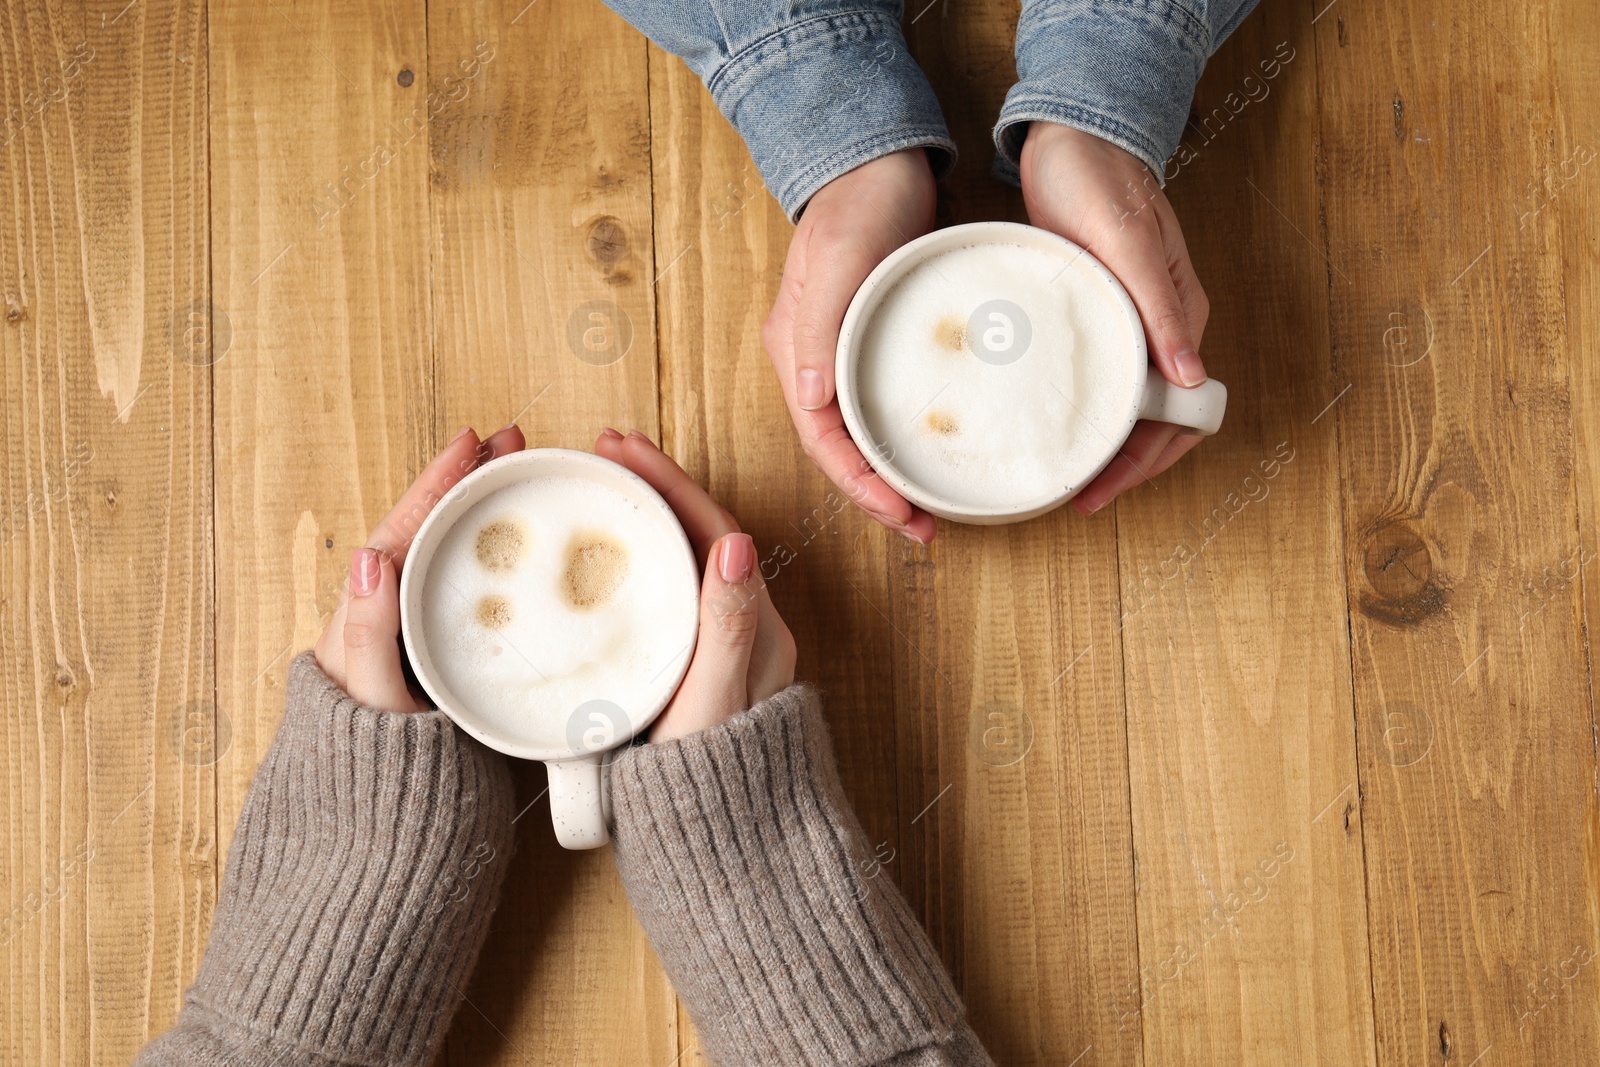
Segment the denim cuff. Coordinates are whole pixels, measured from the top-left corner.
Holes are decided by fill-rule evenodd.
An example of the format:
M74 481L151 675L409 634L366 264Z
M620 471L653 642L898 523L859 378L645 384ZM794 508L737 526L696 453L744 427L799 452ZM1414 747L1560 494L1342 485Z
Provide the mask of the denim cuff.
M931 86L907 49L897 20L879 11L859 11L815 17L771 32L734 55L707 84L713 99L746 143L766 185L793 223L812 196L826 183L856 167L897 150L926 147L936 179L952 169L957 154Z
M1205 21L1178 0L1036 0L1026 5L1017 30L1018 82L1008 93L993 135L997 151L994 174L1017 184L1020 154L1029 121L1051 121L1097 135L1136 155L1164 185L1165 162L1178 145L1198 81L1213 47L1212 31Z

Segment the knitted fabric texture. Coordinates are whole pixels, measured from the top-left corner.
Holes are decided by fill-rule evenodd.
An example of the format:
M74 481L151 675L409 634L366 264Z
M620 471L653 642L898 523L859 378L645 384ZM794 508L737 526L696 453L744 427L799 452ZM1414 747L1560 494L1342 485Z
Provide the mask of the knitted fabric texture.
M504 760L458 730L441 712L396 714L358 705L329 680L307 651L290 668L286 717L247 795L232 846L206 952L176 1026L144 1048L136 1064L228 1064L238 1067L293 1064L426 1065L437 1051L482 946L513 846L513 784Z
M630 748L610 765L617 864L633 906L714 1063L721 1065L893 1064L897 1067L974 1067L993 1063L962 1019L962 1004L931 942L888 876L869 877L873 853L840 783L818 697L808 687L794 686L719 726L674 742Z

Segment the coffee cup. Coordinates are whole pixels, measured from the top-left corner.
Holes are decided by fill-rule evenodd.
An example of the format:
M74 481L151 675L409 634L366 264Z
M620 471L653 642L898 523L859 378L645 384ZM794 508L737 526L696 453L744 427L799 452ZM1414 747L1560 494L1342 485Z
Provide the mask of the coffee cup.
M1144 331L1133 301L1111 272L1087 251L1050 231L1010 222L978 222L934 231L895 250L864 281L844 316L836 357L836 391L846 427L874 471L907 500L936 516L968 524L1000 524L1032 518L1067 502L1112 462L1140 418L1171 422L1192 433L1213 434L1221 427L1227 389L1214 378L1193 389L1171 385L1149 362Z
M415 677L439 709L470 735L506 755L546 763L553 822L559 843L571 849L595 848L609 840L610 803L603 770L612 753L648 727L666 706L688 668L698 630L698 569L691 545L670 506L642 478L605 458L585 452L547 448L516 452L487 463L456 484L436 505L416 534L401 577L401 633Z

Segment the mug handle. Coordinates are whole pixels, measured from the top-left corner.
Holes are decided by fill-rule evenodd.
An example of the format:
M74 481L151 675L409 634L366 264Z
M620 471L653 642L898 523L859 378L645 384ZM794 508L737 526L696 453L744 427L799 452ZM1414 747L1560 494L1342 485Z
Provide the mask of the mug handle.
M597 848L609 842L610 798L603 763L609 755L608 751L565 760L546 761L553 823L558 842L565 848L577 850Z
M1174 385L1166 380L1155 366L1148 367L1146 383L1137 418L1172 423L1192 432L1208 435L1215 434L1220 428L1226 407L1227 389L1220 381L1210 379L1198 387L1188 388Z

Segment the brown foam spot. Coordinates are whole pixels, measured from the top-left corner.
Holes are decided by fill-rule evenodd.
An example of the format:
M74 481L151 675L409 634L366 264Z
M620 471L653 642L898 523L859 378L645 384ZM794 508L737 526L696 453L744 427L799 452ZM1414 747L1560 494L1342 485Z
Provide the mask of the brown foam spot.
M947 316L939 321L935 329L936 341L941 348L951 351L959 352L967 348L967 327L965 321L955 316Z
M563 595L574 608L591 609L606 603L621 584L629 569L626 549L609 535L598 531L575 534L567 549L567 561L563 579Z
M511 622L513 615L511 603L506 597L496 594L483 596L478 602L476 614L479 623L488 628L498 630L503 628Z
M954 417L948 413L936 410L931 412L925 417L924 422L932 432L941 436L950 436L959 432L959 427Z
M512 570L521 560L527 547L527 531L520 521L510 518L502 518L490 522L481 529L476 537L475 552L478 560L487 570L500 572Z

